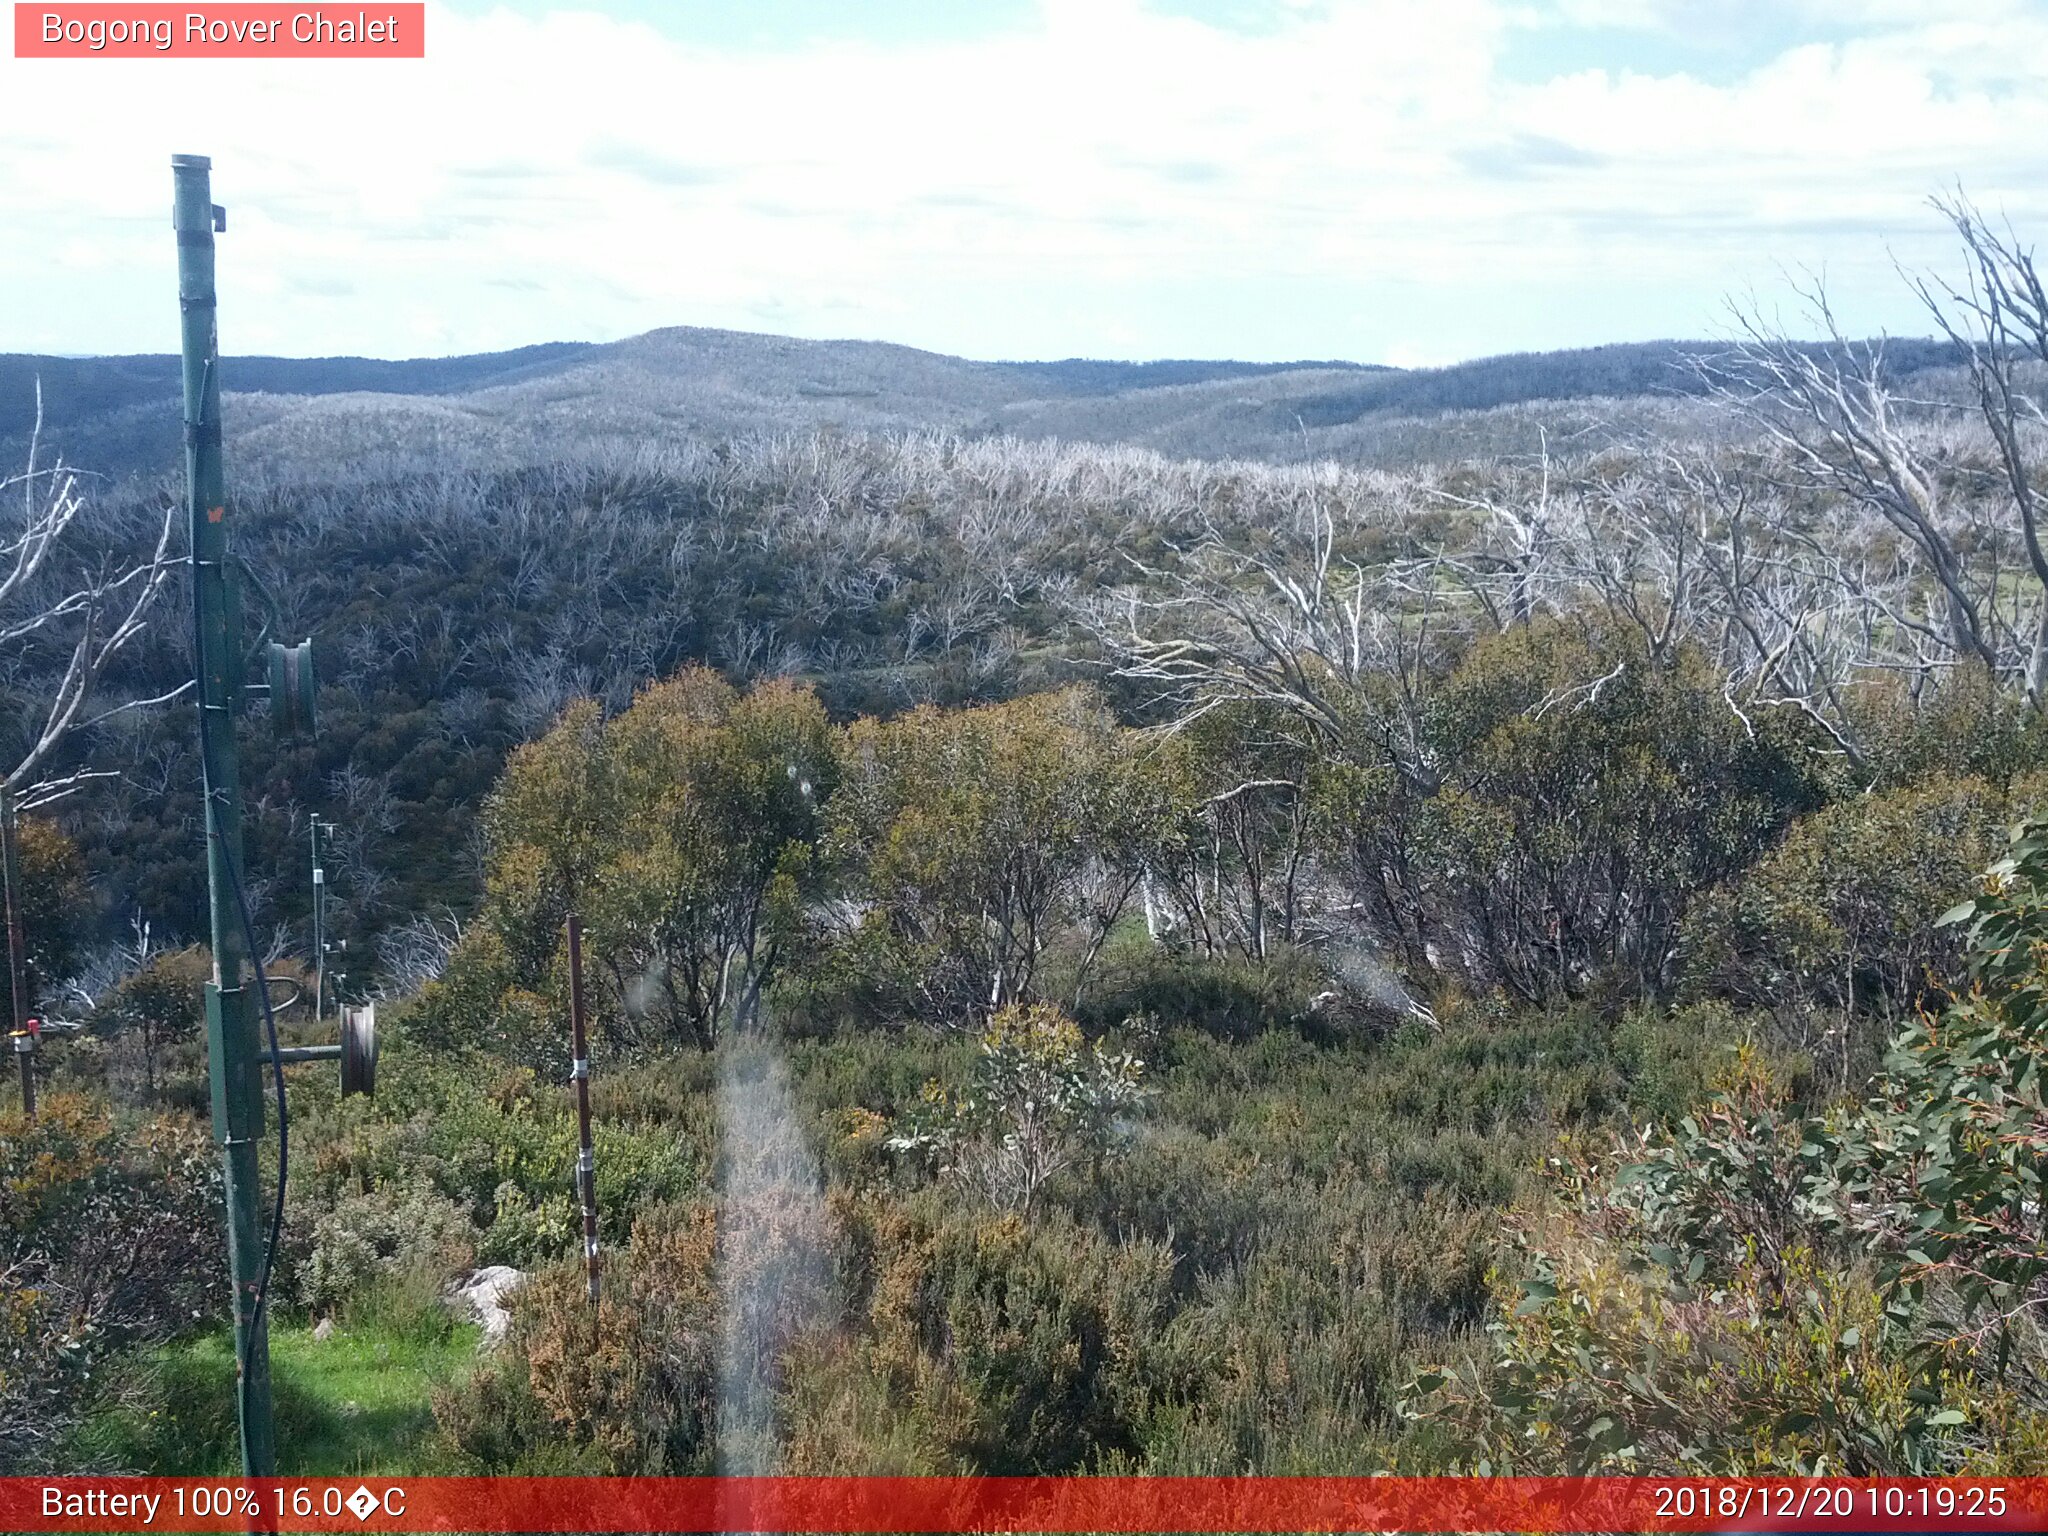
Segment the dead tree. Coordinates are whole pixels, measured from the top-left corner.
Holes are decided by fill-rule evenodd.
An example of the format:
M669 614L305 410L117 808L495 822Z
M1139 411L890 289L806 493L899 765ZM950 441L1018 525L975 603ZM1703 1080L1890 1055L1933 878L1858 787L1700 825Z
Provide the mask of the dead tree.
M1470 620L1453 602L1451 580L1436 557L1371 567L1338 556L1335 522L1326 506L1304 507L1285 541L1268 548L1248 548L1211 525L1170 565L1154 566L1127 556L1139 581L1130 590L1085 603L1077 615L1118 676L1148 688L1181 726L1220 706L1240 703L1272 711L1297 726L1303 744L1341 753L1368 742L1412 784L1427 791L1436 779L1420 726L1421 693L1447 620L1464 629Z
M184 691L184 686L153 699L133 699L92 714L98 684L113 659L145 630L149 608L172 570L168 549L174 513L168 508L153 552L141 561L126 563L81 552L78 521L86 506L77 476L59 461L46 468L39 463L42 418L40 386L25 470L0 481L0 508L20 507L20 522L0 521L0 661L27 695L14 739L0 741L0 855L8 963L9 1030L22 1027L34 1003L26 973L26 938L20 922L24 893L16 888L15 830L17 813L52 803L104 773L66 762L61 751L72 734L126 710L165 701ZM29 1055L19 1057L24 1111L34 1113L33 1072Z
M1754 306L1732 306L1740 334L1729 353L1695 360L1695 369L1708 391L1756 427L1774 447L1795 485L1839 497L1877 516L1903 537L1942 599L1941 625L1948 651L1998 673L2002 660L1987 605L1994 591L1964 551L1973 540L1962 536L1968 513L1953 501L1909 422L1915 405L1898 394L1886 367L1884 341L1853 341L1844 334L1829 304L1824 283L1816 279L1797 291L1825 337L1818 345L1794 341Z
M2023 247L2009 227L2001 235L1961 193L1931 203L1954 226L1967 256L1966 275L1959 284L1920 274L1909 280L1947 337L1964 354L1979 412L1994 442L2036 592L2036 608L2023 674L2028 702L2038 710L2048 701L2048 551L2044 551L2041 526L2043 489L2030 476L2029 451L2048 430L2043 402L2044 370L2048 370L2048 299L2030 247Z
M47 468L38 463L42 419L40 388L25 470L0 481L0 506L19 506L19 524L0 523L0 656L31 658L20 669L39 695L25 719L25 733L9 745L13 761L0 781L19 811L50 802L90 776L73 772L54 781L48 777L66 740L77 731L124 711L169 701L190 684L154 698L129 700L95 714L90 711L103 675L116 656L143 633L152 604L175 567L169 552L175 509L167 508L153 551L137 561L118 561L79 550L78 520L86 505L78 475L58 461Z

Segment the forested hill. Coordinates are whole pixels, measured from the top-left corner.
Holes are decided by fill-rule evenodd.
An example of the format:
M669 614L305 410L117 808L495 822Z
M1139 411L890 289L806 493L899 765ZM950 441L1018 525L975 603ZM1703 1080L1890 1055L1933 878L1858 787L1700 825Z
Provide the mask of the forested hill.
M230 392L224 410L241 553L262 576L280 631L319 642L323 728L315 748L251 747L252 843L271 870L289 868L311 807L349 824L346 927L360 940L418 913L467 908L474 891L474 813L512 750L583 693L622 709L642 682L707 662L738 680L787 673L814 685L837 717L1006 697L1076 676L1075 609L1207 530L1256 543L1298 515L1301 497L1347 508L1371 562L1463 549L1479 532L1443 522L1472 498L1438 493L1444 474L1517 485L1543 448L1562 466L1614 444L1628 457L1678 442L1711 453L1742 428L1729 412L1683 390L1688 343L1621 345L1406 371L1347 364L976 362L902 347L674 328L618 342L429 361L229 359L226 378L273 392ZM140 557L156 534L179 454L173 358L0 359L0 462L18 463L36 376L43 380L45 447L90 473L93 536ZM79 738L77 756L121 764L122 779L78 800L71 824L116 925L144 919L179 937L204 930L204 880L190 828L188 715L124 714ZM105 681L110 694L153 698L187 675L182 584L173 582L163 617ZM0 680L0 721L29 721L51 654ZM1923 342L1887 353L1901 373L1947 360ZM300 886L285 883L278 918L298 922Z
M239 391L294 395L372 392L402 395L454 394L508 382L560 366L594 349L586 343L550 343L497 353L403 360L354 357L297 358L253 356L224 359L224 371ZM57 431L71 430L91 420L137 408L176 408L180 390L180 359L174 354L77 357L0 353L0 440L25 435L34 421L36 386L40 382L46 425Z
M1179 456L1281 460L1328 457L1391 463L1435 456L1434 433L1422 427L1449 412L1479 412L1535 402L1630 401L1631 407L1565 419L1564 428L1612 431L1667 410L1691 385L1682 361L1719 343L1664 341L1489 358L1437 369L1406 370L1330 361L1266 364L1200 360L980 362L879 342L806 340L679 326L607 344L556 343L493 354L421 360L230 358L223 363L228 431L241 467L288 479L311 467L381 455L478 465L545 462L568 444L651 438L712 440L765 431L936 429L971 436L997 434L1143 446ZM42 386L46 440L72 463L107 475L156 474L176 465L178 365L175 356L68 358L0 355L0 453L14 459L33 422L36 381ZM1953 360L1933 343L1894 344L1892 364L1903 373Z

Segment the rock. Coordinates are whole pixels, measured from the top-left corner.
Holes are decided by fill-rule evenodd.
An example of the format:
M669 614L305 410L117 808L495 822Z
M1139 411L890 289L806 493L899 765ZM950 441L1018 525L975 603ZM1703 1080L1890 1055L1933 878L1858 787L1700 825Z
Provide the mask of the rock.
M330 1338L335 1330L335 1325L331 1316L320 1320L312 1331L312 1338L318 1342L323 1342Z
M510 1266L494 1265L475 1271L451 1287L450 1303L469 1309L482 1327L484 1345L493 1344L502 1339L511 1319L502 1301L525 1280L525 1273Z

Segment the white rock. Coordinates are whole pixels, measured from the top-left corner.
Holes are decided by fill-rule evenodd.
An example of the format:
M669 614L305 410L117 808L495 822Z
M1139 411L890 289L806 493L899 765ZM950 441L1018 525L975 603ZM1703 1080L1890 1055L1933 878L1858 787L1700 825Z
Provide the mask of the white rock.
M526 1279L525 1273L510 1266L496 1265L479 1269L454 1285L450 1293L451 1302L468 1308L481 1325L484 1344L497 1343L504 1335L511 1319L502 1301Z

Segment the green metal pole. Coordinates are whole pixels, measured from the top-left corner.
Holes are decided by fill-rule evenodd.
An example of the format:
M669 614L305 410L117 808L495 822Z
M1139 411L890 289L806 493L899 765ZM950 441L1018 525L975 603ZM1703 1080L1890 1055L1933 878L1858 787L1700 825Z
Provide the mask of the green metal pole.
M213 1130L223 1158L236 1344L243 1471L246 1476L274 1476L275 1466L267 1328L256 1307L264 1236L257 1151L264 1120L257 1016L236 892L242 849L235 721L239 711L242 667L239 604L227 564L229 546L223 471L216 313L214 233L225 218L210 201L210 160L201 156L173 156L182 335L184 423L197 673L201 724L214 974L206 989Z

